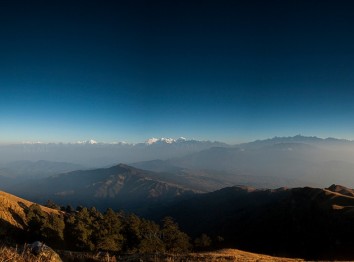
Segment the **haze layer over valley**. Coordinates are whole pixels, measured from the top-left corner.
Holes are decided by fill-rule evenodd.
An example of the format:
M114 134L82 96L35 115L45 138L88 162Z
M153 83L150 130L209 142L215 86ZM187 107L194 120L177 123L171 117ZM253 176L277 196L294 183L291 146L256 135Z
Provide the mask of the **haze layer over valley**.
M70 204L74 206L82 205L89 206L93 205L103 210L108 207L130 210L144 215L151 205L161 204L195 194L205 193L236 185L250 186L256 188L302 187L307 186L324 188L332 184L339 184L354 188L354 141L329 138L306 137L298 135L293 137L279 137L235 145L230 145L219 142L200 141L183 139L152 139L140 144L109 144L92 142L72 144L30 144L1 146L0 149L5 159L10 157L15 161L2 164L0 171L1 189L40 203L50 199L62 205ZM93 156L100 156L96 163ZM43 156L47 160L38 160ZM5 156L5 152L12 153Z

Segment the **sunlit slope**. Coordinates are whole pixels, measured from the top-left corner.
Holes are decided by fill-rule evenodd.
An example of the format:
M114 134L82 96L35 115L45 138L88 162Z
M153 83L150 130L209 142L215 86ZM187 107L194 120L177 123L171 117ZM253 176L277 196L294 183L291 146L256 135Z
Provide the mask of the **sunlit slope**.
M2 222L6 222L18 228L23 229L27 223L26 218L26 210L34 203L30 201L21 198L2 191L0 191L0 218ZM59 214L60 211L41 206L42 210L47 213L52 213Z
M189 254L190 261L217 261L221 262L226 261L251 262L257 262L261 261L266 262L294 262L305 261L302 259L297 259L278 257L271 256L260 254L248 252L236 249L224 249L217 251L213 252L197 253L193 253Z

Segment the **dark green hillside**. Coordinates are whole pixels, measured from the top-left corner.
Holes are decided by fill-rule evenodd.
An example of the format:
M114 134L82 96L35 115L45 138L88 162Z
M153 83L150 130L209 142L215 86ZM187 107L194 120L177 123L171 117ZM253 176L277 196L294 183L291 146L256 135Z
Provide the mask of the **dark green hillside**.
M238 248L260 253L283 256L303 257L310 259L354 259L352 248L354 244L354 197L349 195L354 191L340 186L332 186L327 189L312 188L308 187L290 189L282 188L275 190L258 190L246 187L232 187L206 194L196 196L188 200L182 201L162 210L157 211L150 215L156 219L160 216L169 215L175 217L183 229L194 237L206 233L214 239L219 236L223 237L222 247Z

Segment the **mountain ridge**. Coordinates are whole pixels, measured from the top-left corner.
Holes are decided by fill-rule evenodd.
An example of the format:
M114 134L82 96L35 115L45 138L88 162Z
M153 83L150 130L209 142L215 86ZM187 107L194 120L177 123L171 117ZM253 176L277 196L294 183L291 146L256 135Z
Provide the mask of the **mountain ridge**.
M168 214L176 219L181 227L192 236L198 236L203 233L213 237L221 236L224 240L224 246L259 253L290 257L300 257L311 260L330 260L334 259L345 260L350 260L354 259L352 248L354 241L351 236L354 232L353 222L354 216L354 197L338 192L343 189L353 191L342 186L334 185L327 188L300 187L296 188L262 189L235 186L226 188L209 193L193 196L189 199L174 203L164 209L150 211L150 218L157 219Z
M125 209L137 212L141 212L151 204L170 201L177 197L180 197L196 193L198 191L178 185L154 176L155 172L146 171L123 164L119 164L109 168L105 168L86 170L82 170L61 174L38 180L32 182L28 182L12 187L11 192L37 202L43 202L50 198L60 204L65 205L70 204L74 206L82 205L85 206L94 206L103 210L109 207L116 209Z

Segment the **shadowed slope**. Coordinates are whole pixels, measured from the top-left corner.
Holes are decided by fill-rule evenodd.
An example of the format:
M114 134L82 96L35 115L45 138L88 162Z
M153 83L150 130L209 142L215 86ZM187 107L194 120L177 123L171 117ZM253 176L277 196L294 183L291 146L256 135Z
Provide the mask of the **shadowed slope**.
M354 259L352 248L354 241L352 237L354 233L354 197L346 195L326 189L305 187L292 189L284 188L273 190L266 189L262 190L246 187L230 187L210 193L195 196L190 199L176 203L157 214L158 210L152 215L157 219L166 215L174 217L183 230L195 237L205 233L215 239L220 235L224 239L222 246L242 249L254 252L289 257L303 257L309 259ZM334 188L343 192L344 187L338 187Z

